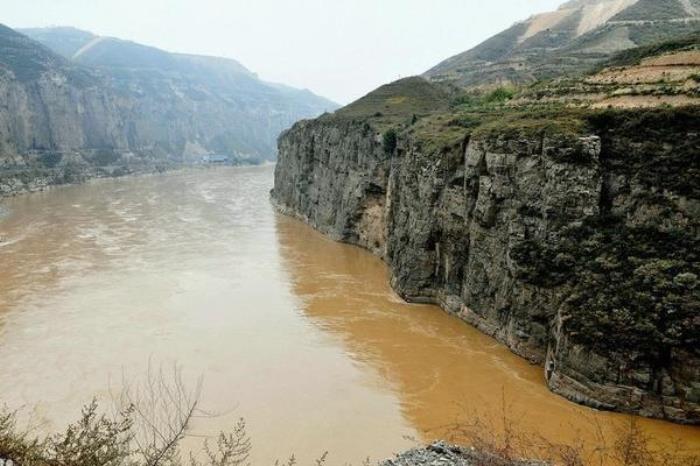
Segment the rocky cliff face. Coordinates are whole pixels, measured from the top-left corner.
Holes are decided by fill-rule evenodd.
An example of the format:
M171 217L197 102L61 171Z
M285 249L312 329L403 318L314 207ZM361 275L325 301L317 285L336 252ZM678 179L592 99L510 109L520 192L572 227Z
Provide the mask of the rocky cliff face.
M235 61L220 58L173 54L129 42L100 38L70 28L28 30L48 45L54 45L56 52L0 24L0 196L98 176L115 176L127 173L155 171L199 161L207 154L225 155L233 162L257 162L274 159L276 155L275 141L280 132L300 118L315 116L336 105L309 92L263 82Z
M272 198L279 207L337 239L364 247L383 257L391 269L393 287L407 300L434 302L509 346L513 351L545 367L545 380L553 391L583 404L690 423L700 423L700 369L698 303L700 193L696 190L698 133L699 111L650 111L641 116L625 112L590 115L578 130L532 130L527 127L466 131L449 146L437 149L414 131L400 132L396 148L389 147L372 122L330 117L299 123L282 135Z
M337 107L334 103L306 91L262 81L252 72L233 59L173 53L140 44L114 38L97 36L85 31L61 27L20 30L25 34L60 55L70 63L80 65L99 74L108 86L129 100L124 114L136 139L166 143L170 152L189 158L200 158L203 153L223 154L243 161L274 160L276 153L276 140L280 133L299 119L313 117Z
M160 170L182 162L175 145L165 140L141 138L130 124L123 111L124 102L120 96L103 88L88 75L80 82L65 69L44 70L38 78L23 82L11 74L0 71L0 99L4 104L0 111L0 196L41 189L49 185L76 182L95 176L115 176L127 173Z

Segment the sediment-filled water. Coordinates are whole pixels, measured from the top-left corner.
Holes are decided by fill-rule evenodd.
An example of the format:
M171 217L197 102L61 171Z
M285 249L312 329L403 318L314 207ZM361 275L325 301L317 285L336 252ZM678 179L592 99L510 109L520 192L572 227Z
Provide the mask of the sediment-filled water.
M183 447L194 450L201 440L245 416L254 445L253 464L270 464L293 453L303 465L327 451L334 464L382 458L421 442L458 435L456 427L480 418L495 432L503 431L503 420L520 435L541 436L554 443L582 442L589 448L600 445L600 431L609 442L629 418L618 414L598 412L566 401L546 389L541 368L529 364L489 338L434 306L404 304L388 286L388 271L379 259L360 249L329 240L302 223L275 213L268 200L274 169L265 167L186 171L162 175L98 181L2 200L0 221L0 402L20 411L22 418L47 432L58 430L79 415L80 407L95 397L106 407L125 381L141 379L148 367L183 366L186 381L193 385L202 377L201 407L216 415L196 419ZM687 449L700 452L700 429L640 418L640 428L662 446L679 439Z

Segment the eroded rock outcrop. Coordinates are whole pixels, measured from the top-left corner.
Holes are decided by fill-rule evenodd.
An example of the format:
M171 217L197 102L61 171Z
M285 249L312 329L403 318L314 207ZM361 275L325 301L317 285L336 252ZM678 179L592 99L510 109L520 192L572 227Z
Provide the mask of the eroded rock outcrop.
M383 258L390 266L393 287L407 300L434 302L504 343L516 353L545 367L545 381L553 391L583 404L689 423L700 423L700 385L698 264L700 205L698 185L699 110L680 111L649 111L642 115L618 112L590 115L581 130L569 131L516 129L468 131L457 144L437 150L409 130L400 134L396 150L387 151L380 132L370 123L331 117L299 123L281 137L273 200L283 211L297 216L331 237L367 248Z
M478 451L477 449L456 446L447 444L443 442L436 442L426 447L413 449L399 454L394 458L379 463L379 466L475 466L481 465L498 466L547 466L547 463L533 460L509 460L501 458L496 455Z

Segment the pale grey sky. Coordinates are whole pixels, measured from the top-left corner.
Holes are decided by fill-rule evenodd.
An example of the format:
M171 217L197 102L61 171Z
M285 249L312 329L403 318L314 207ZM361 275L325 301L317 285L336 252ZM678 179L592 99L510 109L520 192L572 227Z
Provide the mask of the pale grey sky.
M158 47L171 51L213 55L235 58L266 80L308 89L341 103L348 103L382 84L404 76L420 74L447 57L468 49L490 36L535 13L552 10L565 0L0 0L0 22L12 27L67 25Z

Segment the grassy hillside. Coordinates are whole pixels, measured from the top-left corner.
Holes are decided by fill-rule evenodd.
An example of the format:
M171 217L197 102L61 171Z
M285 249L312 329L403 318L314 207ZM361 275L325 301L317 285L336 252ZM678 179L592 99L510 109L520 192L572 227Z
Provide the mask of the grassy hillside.
M24 82L37 79L46 71L52 69L62 69L70 72L78 78L89 79L88 73L83 73L64 59L43 46L5 26L0 24L0 68L12 73L18 81Z
M700 32L657 44L626 50L614 55L593 72L573 78L546 80L519 86L504 86L488 89L459 88L447 83L435 82L416 77L403 79L381 87L369 94L326 118L347 118L367 121L379 132L404 132L420 142L428 152L438 153L460 144L470 135L491 133L498 135L518 133L529 136L542 133L575 134L585 130L592 115L611 107L621 109L700 105Z
M564 4L558 11L534 16L513 26L485 41L474 48L444 61L425 73L427 78L438 81L450 81L462 86L475 87L491 87L507 84L520 85L560 76L574 76L608 59L617 52L640 46L644 46L690 34L700 29L700 8L695 0L688 0L690 6L686 8L679 0L638 0L620 11L602 0L583 0ZM595 27L588 28L592 20Z
M444 90L420 77L410 77L382 86L376 90L343 108L336 113L340 116L348 117L389 116L402 116L415 114L420 115L446 108L448 101L448 95Z
M682 4L677 0L640 0L636 3L611 19L613 21L640 21L677 19L687 17L688 15Z
M692 34L683 36L667 41L623 51L617 54L610 59L600 65L599 69L604 67L637 65L645 58L662 55L667 53L700 48L700 30Z
M89 32L69 27L56 27L54 28L33 28L19 29L16 31L31 38L64 57L69 59L80 49L91 41L97 37Z

